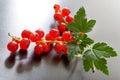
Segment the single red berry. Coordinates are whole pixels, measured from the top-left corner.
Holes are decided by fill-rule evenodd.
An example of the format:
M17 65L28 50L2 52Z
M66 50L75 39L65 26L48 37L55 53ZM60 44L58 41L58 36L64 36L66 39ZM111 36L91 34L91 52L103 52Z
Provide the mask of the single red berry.
M52 41L56 39L51 35L50 34L46 34L45 39L48 40L52 40Z
M7 44L7 49L11 52L16 52L18 48L18 44L14 41L12 41Z
M66 19L67 22L70 23L74 21L74 18L71 16L67 16Z
M64 31L62 34L62 36L63 40L68 42L71 41L72 37L72 35L70 31Z
M43 52L47 52L45 53L50 52L50 45L46 44L42 44L43 48Z
M64 45L62 44L57 43L55 46L55 51L60 54L61 53L62 53Z
M62 16L68 16L70 14L70 10L67 8L63 8L62 11Z
M58 21L59 23L63 22L63 16L61 14L57 13L55 13L54 16L54 20Z
M27 50L30 44L30 40L26 38L23 38L20 43L20 48L23 50Z
M67 30L67 28L66 24L62 23L58 25L58 30L61 32L63 32Z
M60 9L60 5L59 4L55 4L54 7L55 12L58 12Z
M40 55L43 51L43 47L40 43L38 46L37 44L34 48L34 53L38 55Z
M33 33L29 30L25 29L26 30L23 30L21 34L22 38L29 38L31 33Z
M41 38L38 33L32 33L29 38L32 42L35 42L41 40Z
M44 31L39 29L34 32L38 33L40 38L43 38L44 36Z
M59 30L57 29L51 29L49 32L49 34L55 38L59 36L60 34Z

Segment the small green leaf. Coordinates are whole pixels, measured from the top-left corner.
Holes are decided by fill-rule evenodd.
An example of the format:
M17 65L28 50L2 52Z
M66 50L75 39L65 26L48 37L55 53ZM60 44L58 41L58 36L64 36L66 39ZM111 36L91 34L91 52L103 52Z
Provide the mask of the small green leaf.
M96 22L96 21L92 19L88 21L87 22L86 13L84 7L81 7L76 13L76 15L74 17L74 22L70 23L67 24L69 25L67 25L69 30L73 31L74 32L82 32L86 33L91 31Z
M106 65L107 63L105 59L104 58L100 58L95 55L92 50L89 50L85 51L85 52L83 56L83 62L84 68L86 72L95 67L96 69L101 70L104 74L108 75L109 73L108 69Z
M115 52L114 49L106 44L107 43L101 42L103 43L97 43L93 46L93 50L96 55L101 58L105 58L117 56L116 50Z
M68 57L69 60L73 59L75 55L79 54L83 54L82 53L84 49L83 47L77 44L75 43L77 42L70 42L68 43L67 44L68 48L69 47L67 51Z
M90 38L85 34L86 35L84 35L80 37L79 36L79 40L82 40L81 45L85 46L89 44L90 45L94 43L94 42L95 41Z
M86 30L86 32L90 32L94 26L96 22L96 20L89 20L84 28L85 30ZM86 29L85 29L86 28Z

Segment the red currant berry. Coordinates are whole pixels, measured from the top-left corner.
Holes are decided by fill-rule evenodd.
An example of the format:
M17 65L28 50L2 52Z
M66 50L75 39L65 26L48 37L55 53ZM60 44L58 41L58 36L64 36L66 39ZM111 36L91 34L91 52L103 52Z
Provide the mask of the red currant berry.
M72 35L70 31L64 31L62 34L62 36L63 40L68 42L71 41L72 37Z
M44 36L44 31L39 29L34 32L38 33L40 38L43 38Z
M11 52L15 52L18 48L18 44L14 41L9 42L7 45L7 49Z
M22 38L29 38L31 33L33 33L29 30L25 29L26 30L23 30L21 34Z
M68 16L70 14L70 10L67 8L63 8L62 11L62 16Z
M66 19L67 22L70 23L74 21L74 18L71 16L67 16Z
M57 37L61 34L60 33L58 29L51 29L49 33L51 35L56 38Z
M54 7L55 12L58 12L60 9L60 5L59 4L55 4Z
M58 53L62 53L64 45L62 44L57 43L55 46L55 51Z
M48 40L52 40L52 41L56 39L51 35L50 34L46 34L45 39Z
M41 45L43 46L43 52L47 52L45 53L50 52L50 45L46 44Z
M40 55L43 51L43 47L40 43L38 46L37 44L34 48L34 53L38 55Z
M62 23L58 25L58 28L60 32L63 32L67 30L67 28L66 24Z
M30 40L26 38L23 38L20 43L20 48L23 50L27 50L30 44Z
M41 38L38 33L33 33L31 34L29 39L33 42L35 42L41 40Z
M61 14L57 13L55 13L54 16L54 20L58 21L59 23L63 22L63 16Z

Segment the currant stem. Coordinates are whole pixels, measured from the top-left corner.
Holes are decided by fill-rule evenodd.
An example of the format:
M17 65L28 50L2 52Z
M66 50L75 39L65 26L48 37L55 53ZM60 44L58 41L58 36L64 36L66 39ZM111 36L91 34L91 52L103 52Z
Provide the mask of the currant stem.
M9 33L8 32L8 36L9 36L14 40L20 42L22 40L18 37L14 36Z

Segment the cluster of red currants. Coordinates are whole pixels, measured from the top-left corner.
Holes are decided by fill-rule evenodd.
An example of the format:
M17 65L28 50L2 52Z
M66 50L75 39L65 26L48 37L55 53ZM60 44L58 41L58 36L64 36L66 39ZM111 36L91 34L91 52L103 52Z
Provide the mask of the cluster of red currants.
M54 20L57 21L58 25L58 30L61 32L63 32L67 30L67 23L70 23L74 21L74 19L70 14L70 10L67 8L65 8L61 9L59 4L55 4L54 7L55 12L54 16Z
M9 32L9 35L12 39L12 41L8 43L7 47L10 52L16 52L20 45L20 49L25 50L27 50L31 42L34 42L35 43L34 52L35 54L39 55L43 53L43 52L48 53L50 52L51 48L50 44L51 46L51 44L55 46L54 47L55 51L59 54L62 54L67 55L68 46L66 46L66 43L71 41L73 40L72 36L72 32L67 30L67 23L73 22L74 20L75 19L71 16L70 15L70 10L67 8L62 8L64 9L60 10L60 5L56 4L54 6L55 13L54 15L54 19L58 24L58 29L52 29L45 35L44 31L39 29L34 32L30 32L32 31L26 29L21 32L21 35L22 39L18 37L16 37L12 35Z

